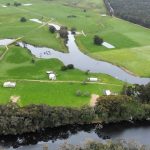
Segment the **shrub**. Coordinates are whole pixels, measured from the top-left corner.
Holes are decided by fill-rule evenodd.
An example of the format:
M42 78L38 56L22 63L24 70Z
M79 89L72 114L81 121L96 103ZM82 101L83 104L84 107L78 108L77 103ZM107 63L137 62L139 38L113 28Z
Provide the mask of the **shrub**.
M17 2L14 2L14 6L19 7L17 6L21 6L21 3Z
M67 69L74 69L74 65L72 64L68 64L67 67Z
M82 96L82 91L78 90L76 92L76 96Z
M51 33L55 33L56 32L56 28L53 26L49 26L49 30Z
M74 27L71 28L71 33L74 34L76 34L76 28Z
M26 22L28 20L24 17L21 17L20 22Z
M94 44L97 45L101 45L103 43L103 39L96 35L95 35L93 39L94 40Z
M88 91L83 94L85 97L90 97L90 91L89 93Z
M68 39L68 32L67 27L62 26L59 31L60 37L66 39Z
M66 71L67 69L67 67L66 66L62 66L61 69L61 71Z

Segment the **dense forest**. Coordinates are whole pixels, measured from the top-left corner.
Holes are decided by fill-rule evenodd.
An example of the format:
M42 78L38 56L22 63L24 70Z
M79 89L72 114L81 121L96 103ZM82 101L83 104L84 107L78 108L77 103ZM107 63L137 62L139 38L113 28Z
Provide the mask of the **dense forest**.
M105 0L106 5L110 12L111 11L112 13L112 10L109 9L113 9L113 13L112 15L114 15L123 19L130 21L134 23L139 24L146 27L150 28L150 0ZM110 6L112 7L109 7Z

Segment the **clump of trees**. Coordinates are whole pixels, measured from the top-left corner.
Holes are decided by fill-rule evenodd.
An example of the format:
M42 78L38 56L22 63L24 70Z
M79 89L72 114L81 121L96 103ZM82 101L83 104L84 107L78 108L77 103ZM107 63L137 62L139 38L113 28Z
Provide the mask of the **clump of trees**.
M97 35L95 35L93 39L94 44L97 45L102 45L103 41L104 40Z
M60 31L59 29L59 34L61 38L66 39L68 39L68 28L64 26L61 26Z
M121 18L132 22L138 24L142 25L146 27L150 28L150 1L148 0L105 0L106 7L107 7L109 12L111 12L116 16ZM114 11L112 12L112 11L112 7ZM109 6L111 5L111 7ZM109 4L110 2L110 5Z
M74 69L74 65L72 64L68 64L67 66L63 66L65 65L61 66L61 71L65 71L69 69L69 70Z
M26 22L28 20L24 17L21 17L20 20L20 22Z
M40 130L44 128L52 128L65 125L77 124L92 123L98 121L98 122L107 123L114 122L127 121L131 119L139 120L146 119L150 117L150 104L143 104L136 101L130 97L124 95L120 95L118 96L102 96L98 99L96 104L94 107L86 106L80 108L66 107L53 107L46 105L31 105L23 107L19 107L17 104L11 103L10 103L6 105L0 105L0 133L1 135L5 135L12 134L12 135L21 134L29 132L34 132L38 130Z
M17 6L21 6L21 3L19 2L14 2L14 6L19 7Z
M131 86L129 86L125 84L123 88L122 93L123 94L134 97L137 101L138 100L143 103L150 103L150 83L149 83L145 85L140 85L136 84Z
M51 33L55 33L56 32L56 28L54 26L50 25L49 28L49 30Z

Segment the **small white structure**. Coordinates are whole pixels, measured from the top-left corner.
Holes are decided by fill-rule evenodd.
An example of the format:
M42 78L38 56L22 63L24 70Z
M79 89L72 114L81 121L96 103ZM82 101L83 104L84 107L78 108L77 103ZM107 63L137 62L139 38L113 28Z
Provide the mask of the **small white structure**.
M3 9L4 8L8 7L6 5L2 5Z
M54 72L52 71L46 71L47 74L54 74Z
M52 80L56 80L56 76L53 72L52 74L49 74L49 79Z
M108 16L105 14L101 14L102 17Z
M24 6L31 6L33 4L30 3L26 3L28 4L21 4Z
M107 48L110 49L112 49L116 47L106 42L103 42L102 45Z
M30 21L35 22L41 24L43 24L43 22L38 19L32 18L34 19L29 19Z
M109 90L105 90L104 94L108 96L111 95L111 91Z
M97 82L98 80L98 78L95 78L92 77L88 78L88 81L93 82Z
M8 81L9 82L4 82L3 87L8 88L15 88L16 86L16 82L12 82Z

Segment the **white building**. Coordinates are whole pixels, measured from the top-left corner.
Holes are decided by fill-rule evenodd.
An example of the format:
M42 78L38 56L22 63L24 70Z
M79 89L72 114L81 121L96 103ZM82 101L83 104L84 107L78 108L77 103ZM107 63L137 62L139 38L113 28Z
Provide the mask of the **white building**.
M52 71L46 71L47 74L54 74L54 72Z
M97 82L98 80L98 78L95 78L92 77L88 78L88 81L93 82Z
M106 90L105 89L104 94L108 96L111 95L111 91L110 90Z
M56 80L56 76L53 72L52 74L49 74L49 79L52 80Z
M9 82L4 82L3 87L10 88L15 88L16 86L16 82L12 82L8 81Z

